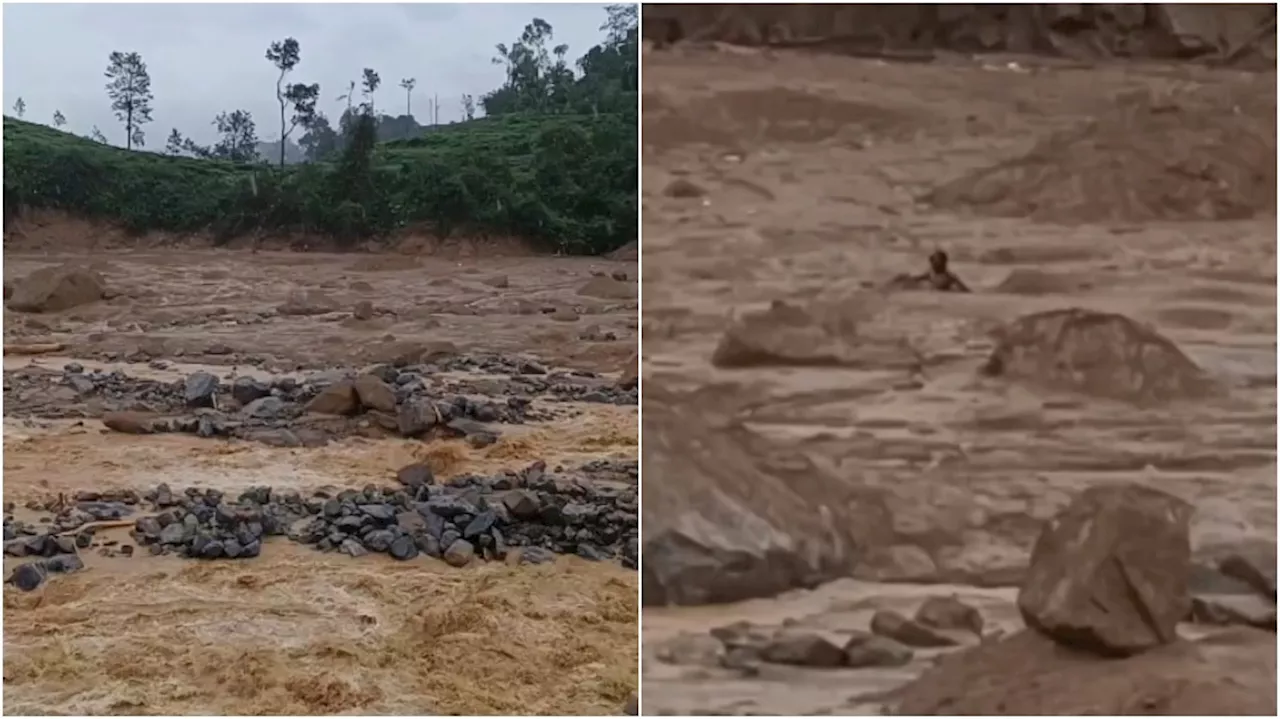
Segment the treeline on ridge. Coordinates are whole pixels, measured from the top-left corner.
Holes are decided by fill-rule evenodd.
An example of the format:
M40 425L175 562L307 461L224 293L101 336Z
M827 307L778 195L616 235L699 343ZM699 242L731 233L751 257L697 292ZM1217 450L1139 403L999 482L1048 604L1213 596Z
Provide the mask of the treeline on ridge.
M222 240L254 233L328 235L345 245L423 224L442 237L457 234L522 237L559 252L589 254L606 252L635 239L637 205L637 20L634 6L609 6L606 40L588 51L571 71L563 44L547 52L553 29L536 18L513 46L497 46L508 77L502 86L480 98L485 117L419 128L411 115L394 118L375 112L376 72L366 68L362 103L350 102L337 130L318 149L312 140L329 126L315 107L319 86L283 82L301 59L296 40L273 43L267 56L280 70L281 138L301 126L310 161L291 165L258 155L254 120L243 110L221 113L215 121L221 140L204 148L171 132L166 155L109 146L96 126L90 139L8 116L4 117L4 191L6 225L17 208L60 209L79 216L113 221L132 231L210 232ZM113 53L110 66L129 81L108 83L113 109L125 128L127 147L143 146L152 99L143 61L134 53ZM416 137L380 142L389 119L422 130ZM57 111L55 126L67 122Z

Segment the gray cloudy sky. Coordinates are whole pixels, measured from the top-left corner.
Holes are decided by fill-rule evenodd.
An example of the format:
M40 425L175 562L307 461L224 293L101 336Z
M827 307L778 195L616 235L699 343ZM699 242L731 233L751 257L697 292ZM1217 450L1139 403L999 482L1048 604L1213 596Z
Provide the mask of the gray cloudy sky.
M10 115L19 96L26 104L25 119L50 125L56 109L69 120L64 129L86 136L96 124L113 144L123 144L124 129L111 113L104 74L111 51L140 52L152 78L154 121L145 127L148 149L161 150L172 127L204 144L215 139L211 121L218 112L244 108L253 114L261 141L279 138L279 108L274 95L278 72L264 57L269 43L292 36L301 44L301 63L290 75L292 82L321 83L320 107L335 123L345 104L336 100L367 66L377 70L383 82L374 102L391 115L405 112L406 92L397 85L402 78L418 79L411 103L416 117L425 124L429 98L438 94L441 123L461 118L461 94L481 95L502 84L503 68L491 63L497 43L511 44L533 17L541 17L554 27L556 43L568 43L573 60L603 39L604 4L3 4L3 113ZM297 141L300 128L289 137Z

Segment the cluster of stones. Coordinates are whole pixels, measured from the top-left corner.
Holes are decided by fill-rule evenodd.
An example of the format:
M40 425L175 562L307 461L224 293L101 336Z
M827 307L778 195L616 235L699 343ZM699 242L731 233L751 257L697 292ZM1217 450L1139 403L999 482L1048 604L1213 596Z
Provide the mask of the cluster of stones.
M897 667L910 663L917 649L938 649L975 643L983 637L984 619L979 611L954 597L930 597L911 618L890 610L877 611L872 618L868 631L849 629L835 634L829 631L806 628L802 622L776 626L739 622L713 629L709 634L682 634L658 648L658 659L669 663L715 665L750 675L758 673L761 664L768 663L819 668Z
M6 555L50 557L72 554L93 544L93 529L76 530L90 522L129 516L137 503L149 504L155 512L135 520L132 536L152 554L171 554L200 559L236 559L256 557L266 537L284 536L322 551L341 552L357 557L373 551L406 561L424 554L460 567L479 559L501 562L516 548L521 562L542 564L558 552L595 560L618 559L626 568L636 568L638 548L638 499L636 486L601 487L548 472L540 462L520 471L491 476L464 475L439 485L426 465L413 464L399 471L400 488L366 486L363 490L319 491L306 498L296 490L252 487L233 500L217 490L190 488L178 493L163 484L139 499L136 495L80 501L62 510L44 530L5 517Z
M382 366L362 375L329 371L301 381L288 377L266 381L243 375L227 383L210 372L196 372L180 381L164 382L130 377L121 371L87 373L79 364L69 364L60 375L5 372L6 405L20 413L34 398L43 404L35 409L43 416L79 416L83 411L57 399L58 391L73 392L75 397L105 399L107 405L129 409L104 418L109 428L128 433L187 432L206 437L231 436L285 446L312 446L326 443L332 434L345 431L337 425L315 426L323 419L346 420L380 431L412 438L428 436L463 438L477 447L494 443L501 432L494 426L550 418L548 412L531 407L531 397L540 395L562 400L623 404L638 402L638 388L595 382L576 384L565 375L537 375L547 370L529 361L511 367L504 361L501 368L517 370L509 379L465 381L430 379L416 370ZM45 393L30 386L52 383L56 388ZM495 401L476 399L476 395L495 397Z
M1239 624L1276 631L1276 564L1274 544L1221 554L1216 569L1218 575L1196 580L1217 587L1218 591L1191 596L1188 587L1192 568L1189 523L1193 508L1181 499L1138 484L1121 484L1087 488L1043 531L1036 544L1017 602L1027 629L1075 651L1110 658L1133 656L1178 640L1177 624L1186 620L1210 624ZM682 634L658 647L657 658L668 663L714 665L752 674L764 663L830 668L893 667L910 663L916 650L993 644L1001 636L985 632L982 613L954 597L929 597L911 617L889 610L876 611L867 629L808 627L803 619L774 627L740 622L701 633Z

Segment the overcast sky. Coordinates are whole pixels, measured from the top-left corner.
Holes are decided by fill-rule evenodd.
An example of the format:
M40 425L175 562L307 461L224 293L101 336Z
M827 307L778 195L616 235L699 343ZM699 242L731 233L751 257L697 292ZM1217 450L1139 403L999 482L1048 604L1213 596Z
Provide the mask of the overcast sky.
M480 96L503 83L504 69L491 63L497 43L513 44L531 18L540 17L554 26L554 44L566 43L574 60L603 39L604 4L3 4L3 114L10 115L19 96L26 104L24 119L50 125L56 109L69 121L63 129L86 136L95 124L113 144L123 145L124 129L111 112L104 74L111 51L140 52L152 79L153 122L146 126L146 149L161 150L172 127L206 145L215 139L211 122L219 112L245 108L253 114L261 141L279 138L279 108L275 96L276 69L264 58L269 43L292 36L300 42L301 62L290 76L291 81L321 84L319 108L335 123L346 103L336 100L367 66L377 71L383 82L374 100L381 111L397 115L406 111L406 92L398 86L401 78L417 78L411 106L420 123L426 124L429 98L438 94L441 123L461 118L461 95ZM289 136L296 142L301 129Z

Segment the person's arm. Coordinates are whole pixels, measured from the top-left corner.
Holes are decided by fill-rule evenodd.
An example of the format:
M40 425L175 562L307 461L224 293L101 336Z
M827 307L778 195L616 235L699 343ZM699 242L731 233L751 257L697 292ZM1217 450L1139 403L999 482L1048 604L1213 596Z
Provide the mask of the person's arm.
M948 272L949 277L953 283L953 285L958 291L966 293L971 293L971 290L954 273Z

